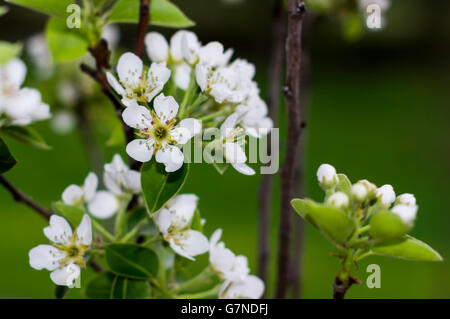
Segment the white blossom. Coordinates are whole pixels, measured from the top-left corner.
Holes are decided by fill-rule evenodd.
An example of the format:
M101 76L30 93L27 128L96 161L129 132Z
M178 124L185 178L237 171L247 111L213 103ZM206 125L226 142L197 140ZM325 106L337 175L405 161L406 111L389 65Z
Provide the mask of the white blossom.
M125 193L137 194L141 192L140 172L130 169L124 162L119 154L115 154L111 163L105 164L104 169L104 173L103 177L104 183L108 190L112 193L116 195L121 195Z
M338 192L334 193L328 197L327 202L328 204L333 206L337 208L345 208L347 207L349 203L349 199L347 195L345 193L341 192Z
M364 201L367 197L368 193L367 189L364 185L360 183L355 183L357 184L352 185L351 189L351 193L353 197L357 199L359 201Z
M173 97L160 94L154 101L153 105L154 111L150 112L146 107L135 104L131 105L123 112L122 117L125 123L132 128L139 130L137 134L140 138L132 141L127 145L126 150L127 154L136 160L142 162L150 161L154 153L157 162L164 164L167 172L172 172L178 170L183 164L184 156L178 145L186 144L190 139L201 131L201 124L198 120L191 118L184 119L177 125L175 125L177 112L179 108L178 104Z
M195 230L189 229L194 214L197 207L198 197L192 194L183 194L175 197L169 201L166 205L153 215L153 218L164 238L170 245L174 252L179 255L194 261L194 256L202 254L208 251L209 243L207 237L200 232Z
M259 277L252 275L247 275L243 280L239 281L231 282L229 286L220 291L219 297L225 299L236 299L240 298L249 299L257 299L261 298L264 292L264 283Z
M404 223L410 226L412 226L413 223L416 217L418 206L414 204L415 205L411 205L399 204L394 206L391 210L394 213L400 217Z
M84 257L86 250L90 247L92 240L92 232L91 221L88 215L84 215L78 228L73 232L68 222L63 218L53 214L50 218L50 226L44 228L44 234L49 240L53 242L53 245L40 245L30 250L29 255L29 262L31 267L38 270L45 269L51 271L50 277L53 282L58 285L69 286L73 285L75 279L79 277L80 273L80 267L85 267Z
M387 184L382 186L376 190L376 195L379 200L383 206L390 206L395 200L396 196L393 188L392 185Z
M406 194L402 194L397 197L396 202L397 204L401 204L411 206L415 206L416 204L416 199L414 195L413 194L405 193Z
M337 183L338 183L338 177L336 171L336 170L332 165L326 164L321 164L318 169L317 172L317 176L319 183L325 186L331 186Z
M73 113L73 112L72 112L64 110L60 111L57 111L52 118L50 123L51 127L55 133L62 135L68 134L69 133L73 131L77 123L77 119Z
M117 66L118 81L109 71L107 74L107 79L109 83L118 94L122 96L122 103L126 106L128 106L134 102L150 102L157 94L161 92L165 84L168 80L171 72L166 66L166 62L158 63L152 63L147 73L145 73L142 60L137 56L131 52L127 52L120 57Z
M271 118L267 116L268 112L268 108L265 102L260 98L258 94L252 94L246 101L237 106L236 111L240 116L239 119L239 123L245 130L247 134L253 137L258 138L268 134L270 130L273 126L273 122Z

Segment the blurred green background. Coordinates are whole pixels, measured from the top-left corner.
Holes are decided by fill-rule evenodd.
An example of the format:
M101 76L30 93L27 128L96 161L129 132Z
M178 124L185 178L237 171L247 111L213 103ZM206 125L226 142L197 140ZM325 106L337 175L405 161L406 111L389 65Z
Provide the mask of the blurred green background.
M362 262L356 276L365 282L368 275L365 270L368 264L375 263L381 265L381 289L370 289L363 285L351 287L348 298L450 298L450 231L450 144L449 140L450 100L449 46L450 40L450 2L444 1L396 0L386 14L387 26L380 32L366 32L359 41L347 41L342 35L338 21L326 18L320 19L313 27L310 35L312 83L312 94L306 133L306 182L307 196L321 201L323 194L315 180L316 169L323 162L333 164L339 172L346 173L353 182L365 177L378 185L389 183L393 185L397 193L410 192L416 195L420 209L412 235L427 242L444 256L443 263L417 263L372 256ZM257 245L259 175L248 177L229 169L222 177L210 166L195 164L183 192L195 192L200 198L200 211L207 220L206 229L208 234L220 227L224 232L223 239L233 251L249 256L252 272L257 273L256 257ZM264 96L267 88L271 27L271 1L245 0L232 4L217 0L174 1L198 24L193 28L203 43L216 39L235 49L235 56L245 58L257 65L256 77ZM28 266L28 250L46 241L42 231L47 222L23 205L15 203L7 192L0 187L0 298L52 298L54 289L47 271L37 271ZM35 125L53 148L49 151L36 150L13 141L7 141L20 163L6 176L45 206L59 199L64 188L71 183L81 184L91 167L78 130L66 135L55 135L47 122ZM307 226L303 264L303 298L331 298L333 279L338 270L338 260L328 255L334 248L314 229ZM44 29L46 17L11 5L9 14L0 19L0 39L10 41L22 41ZM89 113L99 146L105 144L110 126L104 118L112 115L112 108L101 99L91 104ZM52 107L59 107L48 81L33 81L32 71L27 83L43 90L46 101L52 101ZM130 47L134 42L133 26L122 26L121 45ZM275 239L278 227L279 204L276 199L273 203L272 234ZM103 160L109 161L114 153L124 149L102 146ZM274 239L271 256L272 272L276 264L276 243ZM280 108L281 128L285 127L284 108ZM80 297L80 291L73 288L68 297ZM278 174L273 197L279 197ZM92 274L84 271L82 283ZM275 281L267 288L272 292ZM165 29L167 36L173 31ZM286 140L281 136L281 146Z

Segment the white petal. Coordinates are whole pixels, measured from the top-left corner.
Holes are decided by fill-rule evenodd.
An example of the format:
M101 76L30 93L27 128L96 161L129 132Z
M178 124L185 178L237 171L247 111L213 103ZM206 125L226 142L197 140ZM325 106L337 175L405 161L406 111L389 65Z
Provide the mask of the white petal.
M96 192L98 185L98 178L96 174L92 172L90 172L86 178L84 182L83 188L84 192L84 196L86 200L86 201L90 201L94 196Z
M136 194L140 193L142 189L141 187L140 172L132 170L130 170L125 173L124 178L124 185L127 189L128 190L133 193Z
M183 30L179 30L171 37L170 42L170 51L172 59L175 62L179 62L183 60L182 45L182 40L183 36L186 31Z
M194 260L193 256L196 256L204 253L208 251L209 246L209 242L206 236L199 232L194 230L187 230L172 237L169 242L172 249L178 254L184 257L189 259Z
M171 96L167 96L167 97L162 93L155 98L154 103L154 107L156 114L160 120L164 122L169 121L176 116L178 112L179 106L175 99Z
M181 194L172 199L168 204L168 210L173 214L172 221L172 226L179 230L186 228L190 223L197 207L198 199L197 195L191 194Z
M66 204L73 205L75 204L83 198L84 193L81 187L80 187L76 185L70 185L63 191L62 198L64 203Z
M43 230L46 237L55 243L69 244L72 237L72 230L69 224L66 219L57 215L51 215L49 223L50 225Z
M111 86L119 95L123 95L125 94L125 90L124 89L117 79L109 72L106 73L107 80L108 82Z
M238 122L240 115L239 113L235 112L226 118L224 122L222 124L220 128L221 134L224 139L236 126Z
M136 139L127 144L126 149L126 153L131 157L136 160L140 162L145 162L150 161L153 155L154 149L154 144L153 140Z
M39 103L30 114L33 121L41 120L45 120L50 118L51 116L50 109L49 105L44 103Z
M88 208L91 214L95 217L101 219L107 219L113 216L117 212L119 205L116 197L112 193L105 191L100 191L95 194L93 199L88 203Z
M170 131L170 134L172 138L176 143L173 144L177 144L181 145L185 144L192 138L192 134L190 130L186 128L177 126Z
M198 57L198 52L200 49L201 45L195 33L189 31L185 31L183 34L181 42L181 49L184 60L188 62L188 63L192 65L193 64L197 61Z
M180 168L182 167L184 160L184 156L181 150L177 147L170 145L169 145L163 149L160 149L156 152L155 157L156 161L165 165L165 168L166 172L172 172L176 171Z
M187 90L189 86L190 82L191 71L192 69L187 63L183 62L183 63L178 64L175 69L175 82L176 86L184 90Z
M224 149L224 154L227 161L229 163L235 164L240 163L245 163L247 159L247 158L244 151L239 144L235 143L228 142L223 145Z
M130 52L126 52L119 59L117 66L117 71L119 78L122 82L126 83L127 86L134 87L138 86L142 76L143 70L143 63L141 59L136 55Z
M178 126L181 127L185 128L190 131L191 137L192 137L200 133L202 128L202 125L200 121L196 119L192 118L186 118L181 121Z
M9 83L10 83L17 89L23 84L26 74L26 66L24 62L17 58L15 58L6 63L2 71L5 72L5 75Z
M167 41L164 36L157 32L151 32L146 35L145 40L146 50L149 57L153 62L162 62L168 60L169 50L169 46Z
M217 245L222 235L222 229L218 228L211 236L210 241L210 246L213 247Z
M145 106L137 105L131 105L125 109L122 113L122 118L125 123L129 126L136 129L142 129L150 127L152 119L151 113Z
M121 195L123 192L121 187L120 182L116 177L116 174L113 172L109 172L105 170L103 177L103 180L106 187L109 191L116 195Z
M78 225L76 236L77 234L77 243L90 246L92 242L92 226L90 217L86 214L85 214L82 219L79 226Z
M54 270L54 269L58 268L59 264L59 260L63 258L64 254L56 248L50 245L40 245L30 250L29 255L29 262L31 267L38 270L44 269L44 268L50 271Z
M12 98L8 99L4 101L4 112L10 117L14 120L20 121L24 118L28 118L30 122L32 119L32 113L39 107L42 102L40 93L38 90L30 88L23 88Z
M153 219L155 223L158 227L160 231L164 236L168 236L168 231L171 225L172 221L172 215L168 209L164 208L162 208L153 215Z
M125 163L122 158L119 154L115 154L111 163L114 167L114 170L118 172L128 170L128 166Z
M79 266L74 264L70 264L61 269L54 270L50 275L51 280L57 285L66 286L71 286L73 285L75 280L80 276L80 271L81 271Z
M157 94L159 94L170 77L171 72L166 66L166 62L159 63L153 62L148 71L148 80L147 78L148 85L152 90L146 94L146 98L149 103Z
M207 81L209 74L210 70L207 66L199 64L197 64L196 67L196 71L195 75L196 77L196 81L199 86L200 87L202 92L207 88Z
M240 173L246 175L254 175L255 173L254 169L253 169L246 164L244 163L232 163L233 168L237 170Z

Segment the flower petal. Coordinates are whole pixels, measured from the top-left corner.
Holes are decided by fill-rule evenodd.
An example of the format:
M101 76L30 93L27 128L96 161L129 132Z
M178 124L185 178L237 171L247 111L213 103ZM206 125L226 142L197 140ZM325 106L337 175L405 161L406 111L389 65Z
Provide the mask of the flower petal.
M136 104L135 105L131 105L125 109L122 113L122 118L125 123L129 126L136 129L144 129L150 127L152 119L151 112L146 107Z
M143 63L141 59L136 55L130 52L125 53L119 58L117 66L117 71L120 81L128 86L133 88L138 86L140 82L142 76L143 70Z
M63 191L62 198L64 203L66 204L73 205L75 204L83 198L84 193L82 189L82 188L77 185L70 185Z
M92 172L90 172L86 178L84 182L83 188L84 192L84 196L86 200L86 201L90 201L94 196L96 192L98 185L98 178L96 174Z
M106 187L109 191L116 195L120 195L124 192L123 191L121 187L120 182L116 177L116 173L112 172L105 171L103 176L103 180Z
M7 80L10 84L14 86L15 89L18 89L23 84L26 74L26 70L27 72L26 66L24 62L17 58L15 58L8 61L3 68L4 69L0 69L0 72L4 74L3 76L6 76Z
M254 169L253 169L246 164L244 163L232 163L233 168L237 170L240 173L246 175L254 175L255 173Z
M159 149L156 153L155 156L156 161L165 165L166 172L173 172L177 170L182 167L184 160L184 155L181 150L177 147L169 145L167 147Z
M111 193L107 191L100 191L95 194L92 200L88 204L88 208L91 214L95 217L101 219L107 219L113 216L117 212L119 205L116 197Z
M178 230L181 230L189 226L194 214L197 207L198 199L197 195L191 194L182 194L173 198L168 204L168 210L173 214L172 219L171 226Z
M155 223L158 227L160 231L164 236L168 236L168 231L171 225L172 221L172 215L168 209L164 208L163 208L153 214L153 219Z
M184 90L187 90L189 86L190 82L190 77L192 69L187 63L184 62L179 64L175 67L175 82L176 86Z
M238 122L240 115L239 113L235 112L226 118L224 122L222 124L220 128L221 134L224 139L236 126Z
M149 103L157 94L159 94L170 77L171 72L166 66L166 62L159 63L153 62L148 71L148 77L147 81L148 85L151 89L149 93L146 94L146 98Z
M186 230L185 232L179 233L171 238L169 242L171 247L177 254L194 261L193 257L204 253L208 251L209 247L209 242L206 236L199 232L194 230Z
M195 70L196 81L199 86L200 87L202 92L207 88L207 82L210 71L210 69L208 66L200 64L197 64Z
M154 103L154 107L156 114L160 120L164 122L169 121L174 118L177 114L178 112L179 106L175 99L171 96L167 96L167 97L162 93L155 98Z
M222 235L222 229L219 228L211 235L210 240L210 246L213 247L217 245Z
M47 238L55 243L69 244L72 237L72 231L71 227L65 218L61 217L57 215L52 215L49 222L49 226L44 228L44 233Z
M81 271L79 266L74 264L70 264L60 269L54 270L50 275L51 280L57 285L66 286L71 286L73 285L75 280L80 276Z
M77 243L90 246L92 242L92 225L90 217L86 214L85 214L82 219L77 229L76 236L77 234Z
M136 160L140 162L145 162L150 161L153 155L154 149L154 144L153 140L149 139L145 140L143 139L136 139L127 144L126 149L126 153L131 157Z
M44 268L50 271L57 269L59 265L59 260L63 258L64 254L56 248L50 245L39 245L30 250L29 255L29 262L31 267L38 270L44 269Z
M234 143L228 142L223 145L224 149L224 155L228 163L236 164L237 163L245 163L247 159L246 155L244 151L238 143Z
M164 36L157 32L151 32L146 35L145 39L145 43L147 54L152 62L160 62L167 61L169 56L169 46L167 41Z
M129 191L134 194L136 194L140 193L142 189L141 187L140 172L132 170L130 170L125 173L124 178L124 185L127 189Z
M108 82L111 86L119 95L123 95L125 94L125 90L116 78L115 76L114 76L109 72L106 73L107 80Z

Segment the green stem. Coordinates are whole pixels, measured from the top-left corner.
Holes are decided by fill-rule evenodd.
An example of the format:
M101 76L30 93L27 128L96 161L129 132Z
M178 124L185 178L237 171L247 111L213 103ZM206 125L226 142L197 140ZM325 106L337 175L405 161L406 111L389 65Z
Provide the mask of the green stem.
M229 109L225 109L218 111L202 117L198 118L198 120L203 121L209 120L222 115L227 115L231 113L231 110Z
M366 225L366 226L361 227L358 232L360 233L358 234L362 234L370 230L370 225Z
M140 222L124 236L122 237L120 241L123 242L127 242L130 240L137 234L141 226L146 223L146 220L143 220Z
M177 287L171 290L170 293L172 294L176 294L185 290L192 289L199 285L203 284L213 276L215 275L215 273L211 266L208 266L202 270L198 275L191 279L184 282Z
M207 96L201 93L200 93L194 101L187 109L184 116L187 117L188 117L195 108L207 100L208 98Z
M121 238L126 231L127 224L126 221L126 213L128 205L131 199L131 194L127 194L122 195L119 210L116 217L116 238L117 240L121 239Z
M195 88L195 74L194 70L192 70L190 76L190 80L189 85L185 93L182 101L180 105L179 113L179 118L182 119L184 118L185 109L190 98Z
M101 234L110 241L112 242L116 241L115 240L114 236L110 233L104 228L98 222L94 220L91 220L93 228L98 232Z
M159 268L158 277L159 285L163 294L167 294L166 283L166 274L165 265L166 253L166 249L162 244L161 246L161 255L159 259Z
M221 285L218 285L209 290L197 293L191 294L179 295L174 298L181 299L206 299L217 298L218 295L220 291Z

